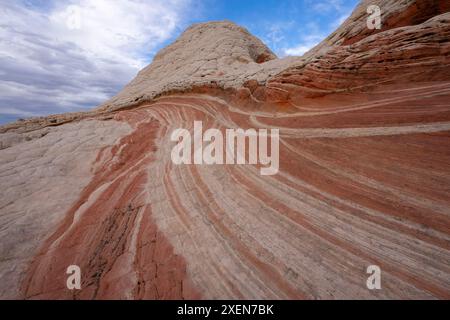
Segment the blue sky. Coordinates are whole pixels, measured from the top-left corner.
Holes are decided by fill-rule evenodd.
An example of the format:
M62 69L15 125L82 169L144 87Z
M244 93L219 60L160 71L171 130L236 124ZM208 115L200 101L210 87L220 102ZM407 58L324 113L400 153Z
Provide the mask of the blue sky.
M86 110L94 107L115 94L136 75L139 70L150 63L155 53L163 47L175 40L186 27L195 22L227 19L245 27L252 33L264 41L278 56L301 55L323 39L342 23L357 4L358 0L245 0L63 0L0 0L0 124L20 118L66 112Z
M287 0L283 1L269 0L260 1L254 0L240 1L236 0L222 1L209 1L212 10L208 11L206 20L213 20L228 19L246 27L253 34L262 39L278 56L293 55L301 55L307 49L319 42L337 28L340 23L349 15L359 1L353 0L330 0L326 1L314 0Z

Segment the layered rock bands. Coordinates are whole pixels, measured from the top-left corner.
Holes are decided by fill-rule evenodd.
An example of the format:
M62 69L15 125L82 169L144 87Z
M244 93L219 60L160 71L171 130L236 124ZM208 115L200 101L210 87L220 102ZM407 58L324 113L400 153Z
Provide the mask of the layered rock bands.
M450 17L448 1L363 1L338 30L304 56L279 59L262 43L242 28L227 21L193 25L173 44L161 51L155 58L123 91L91 112L53 116L16 122L0 128L0 298L38 299L186 299L205 298L336 299L349 298L372 299L450 299ZM257 165L175 165L171 160L171 133L178 128L192 129L197 119L205 129L250 128L280 128L280 171L274 176L261 176ZM366 9L369 4L379 5L382 13L382 30L368 30ZM66 286L68 265L78 265L82 271L81 290L69 290ZM366 285L369 265L378 265L382 272L382 290L369 290Z

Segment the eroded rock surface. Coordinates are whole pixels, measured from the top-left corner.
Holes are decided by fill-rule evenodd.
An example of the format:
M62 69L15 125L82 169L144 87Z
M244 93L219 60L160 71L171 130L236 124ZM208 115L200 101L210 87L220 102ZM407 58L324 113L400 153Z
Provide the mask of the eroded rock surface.
M193 25L182 34L177 41L159 52L149 66L143 69L131 83L126 86L122 92L101 106L99 110L114 110L138 104L152 99L162 94L166 94L175 91L185 91L195 87L203 87L238 88L246 81L250 79L263 83L270 77L285 69L291 62L302 59L291 57L279 59L258 39L253 36L245 29L227 21L220 21Z
M0 183L3 191L0 198L0 292L1 298L120 299L262 298L281 299L323 299L450 298L450 18L446 1L363 1L337 31L303 57L277 59L270 50L245 30L227 21L191 26L174 44L163 50L119 95L89 113L61 115L18 122L0 128ZM204 128L280 128L280 172L275 176L261 176L256 165L174 165L170 157L174 144L169 137L176 128L192 129L194 120L202 120ZM379 4L383 13L383 29L367 30L365 10L369 4ZM66 288L66 268L74 263L82 269L82 290L72 292ZM366 268L374 264L382 269L382 290L368 290Z
M46 128L34 131L35 139L25 140L0 151L0 178L2 190L0 197L0 222L1 226L0 235L0 277L1 281L0 294L2 298L12 298L20 296L19 292L20 284L27 269L31 257L35 256L42 243L53 233L65 216L68 210L79 197L83 189L93 177L99 150L116 144L120 137L131 133L131 127L125 122L112 121L104 122L96 120L69 123L63 126L52 128Z

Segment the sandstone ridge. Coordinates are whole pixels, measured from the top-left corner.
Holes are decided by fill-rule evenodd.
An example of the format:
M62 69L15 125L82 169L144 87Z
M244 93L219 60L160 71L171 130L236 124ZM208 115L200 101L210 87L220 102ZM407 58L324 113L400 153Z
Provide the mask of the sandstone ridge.
M253 79L263 84L267 78L279 72L285 68L292 62L293 58L279 60L269 48L245 29L229 21L222 21L197 24L190 27L172 44L160 51L149 66L143 69L131 83L125 87L123 91L100 107L100 109L113 110L152 99L157 96L170 91L184 91L194 87L207 86L216 86L224 89L240 87L247 80Z
M278 59L262 42L237 25L225 21L193 25L179 39L156 55L153 62L116 96L90 112L59 115L21 121L0 127L0 194L0 298L51 299L349 299L450 299L450 12L446 1L364 0L335 32L304 56ZM273 176L261 176L254 165L175 165L171 160L171 133L180 127L193 131L193 121L203 120L203 128L278 128L280 132L280 172ZM74 263L82 269L82 290L71 291L66 288L66 268ZM366 29L367 5L378 4L383 12L382 30ZM368 290L366 269L373 264L382 269L382 290Z

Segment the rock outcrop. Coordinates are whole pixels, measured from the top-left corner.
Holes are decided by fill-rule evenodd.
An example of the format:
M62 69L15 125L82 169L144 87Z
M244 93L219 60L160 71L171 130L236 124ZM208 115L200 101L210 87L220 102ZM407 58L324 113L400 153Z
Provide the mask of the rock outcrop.
M299 58L288 58L280 60L258 39L253 36L246 30L230 22L224 21L192 25L175 42L159 52L149 66L143 69L133 81L125 87L123 91L100 107L100 110L115 110L132 105L137 105L145 101L150 101L156 97L176 91L181 92L197 87L239 88L247 80L256 80L262 84L270 77L285 69L293 61Z
M193 25L173 44L163 50L120 94L88 113L68 114L17 122L0 128L0 277L0 297L34 299L192 299L196 298L357 299L450 299L450 9L446 1L363 1L337 31L304 56L278 59L262 42L229 21ZM280 172L274 176L261 176L256 165L175 165L171 160L171 133L178 128L192 129L195 120L202 120L204 128L280 128ZM379 4L384 22L381 30L366 29L367 5ZM382 290L369 290L366 285L369 265L378 265L382 272ZM66 268L77 264L82 270L81 290L68 290Z

